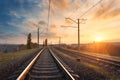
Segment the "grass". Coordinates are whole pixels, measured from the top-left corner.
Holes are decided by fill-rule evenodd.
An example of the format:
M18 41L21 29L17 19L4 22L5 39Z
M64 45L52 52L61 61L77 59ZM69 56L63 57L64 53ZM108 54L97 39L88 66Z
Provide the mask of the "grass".
M36 53L38 50L38 48L34 48L36 49L23 50L11 53L1 53L0 56L0 79L2 80L6 80L9 76L11 74L16 70L27 61L33 56L37 54Z
M110 72L103 69L97 66L83 61L79 62L77 62L75 57L69 55L59 51L60 50L58 50L54 48L53 52L54 50L60 58L61 56L62 60L64 60L67 64L68 62L69 67L70 65L72 69L80 75L78 76L81 76L81 79L81 80L84 79L82 80L87 79L87 76L88 78L90 74L88 73L92 71L92 74L93 72L96 77L96 79L94 80L101 80L100 77L100 76L97 75L101 74L101 76L103 75L107 77L108 79L113 80L119 80L119 77L112 72L110 74ZM88 72L85 71L88 69ZM82 76L86 76L84 77L82 77ZM97 78L98 76L99 78Z
M102 74L108 77L112 80L120 80L119 74L116 74L112 72L105 70L97 66L93 65L89 63L82 63L85 65L89 67Z
M38 49L31 49L27 50L23 50L11 53L1 53L0 56L0 69L4 68L5 67L9 64L13 64L11 63L18 61L23 58L24 58L28 55L29 55L37 50Z

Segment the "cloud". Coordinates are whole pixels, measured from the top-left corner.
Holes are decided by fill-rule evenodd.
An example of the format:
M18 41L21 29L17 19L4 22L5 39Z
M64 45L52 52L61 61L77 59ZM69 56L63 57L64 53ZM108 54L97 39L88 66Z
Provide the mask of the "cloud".
M2 32L2 34L0 34L1 39L8 39L12 38L10 39L15 38L27 36L24 34L23 36L23 33L19 33L18 31L18 33L10 32Z
M70 1L68 0L52 0L51 2L54 8L55 7L59 9L64 10L69 9L69 7Z
M52 24L49 28L48 30L51 32L53 32L57 30L58 28L59 27L54 24Z
M48 24L44 21L39 21L38 23L41 25L45 25Z
M28 33L32 33L33 40L36 41L37 37L37 28L33 25L28 22L29 21L30 21L36 24L39 24L40 30L40 38L43 39L47 36L51 39L53 39L53 40L59 37L63 37L64 38L66 42L70 43L71 42L77 42L77 28L63 28L59 27L62 25L73 26L77 26L77 24L75 24L72 22L74 24L65 24L65 17L69 17L76 20L77 19L78 19L80 15L86 11L91 6L96 2L100 0L51 0L51 10L49 27L47 26L48 13L48 1L50 0L29 0L23 1L25 0L19 0L18 2L20 3L21 7L16 9L11 9L8 11L11 18L8 22L7 21L8 26L3 26L7 29L10 29L8 33L6 33L0 32L1 33L0 35L2 40L5 38L9 40L12 40L12 38L14 39L16 43L15 36L17 40L21 38L22 41L26 42L26 35L27 37ZM120 9L119 5L120 1L118 0L103 0L103 2L98 5L89 12L84 16L86 18L87 16L88 20L87 19L86 24L80 25L81 31L81 40L82 38L83 42L88 41L88 38L95 34L95 32L102 32L106 31L103 29L109 29L111 28L110 32L115 25L119 23L119 19ZM17 31L13 30L16 27L18 29ZM111 18L111 20L105 20L109 18ZM113 20L116 23L112 24ZM47 27L48 27L48 35L47 32ZM112 17L118 17L113 19ZM15 33L9 33L13 31ZM104 21L101 21L103 20L104 18ZM101 18L102 20L100 21ZM98 20L96 20L97 18ZM117 20L118 22L116 22ZM24 37L24 41L23 39Z
M0 29L0 40L5 40L9 41L7 40L12 40L12 42L15 42L13 41L18 42L16 41L17 39L23 39L24 37L24 40L22 40L24 42L25 39L28 33L32 33L32 34L35 39L34 35L35 37L37 32L36 29L36 28L31 25L29 25L28 20L32 21L36 23L38 23L39 21L40 28L44 28L42 29L46 28L44 27L46 24L45 19L46 15L45 13L43 17L41 14L43 10L44 12L45 8L43 7L44 8L39 8L38 4L42 2L43 1L45 0L21 0L20 0L16 1L16 0L12 2L9 2L14 4L11 5L15 8L11 8L11 6L7 12L7 14L10 18L9 17L7 21L5 21L4 20L5 24L1 23L4 25L1 26L0 24L0 27L3 29ZM19 6L15 7L16 4L15 3L18 3L18 5ZM10 5L6 6L8 8L9 6ZM21 40L19 40L17 40L19 41ZM16 37L16 40L15 39Z
M41 37L43 37L56 38L58 36L56 31L58 30L56 29L60 29L54 24L53 24L48 28L48 32L46 27L45 29L44 27L42 34L41 32Z
M103 0L103 4L102 2L101 5L96 11L95 9L95 13L94 18L99 18L97 19L101 18L105 19L103 18L109 18L114 17L120 15L120 7L116 6L120 4L117 4L120 2L116 0L109 0L105 2Z
M58 37L63 36L63 35L67 37L69 35L67 34L69 33L65 32L65 28L61 28L59 25L53 24L49 26L51 27L48 28L49 32L49 34L53 34L53 37L52 35L50 36L54 38ZM66 30L68 31L67 28Z
M11 11L10 10L9 15L14 16L17 18L18 18L22 17L15 12L17 11Z

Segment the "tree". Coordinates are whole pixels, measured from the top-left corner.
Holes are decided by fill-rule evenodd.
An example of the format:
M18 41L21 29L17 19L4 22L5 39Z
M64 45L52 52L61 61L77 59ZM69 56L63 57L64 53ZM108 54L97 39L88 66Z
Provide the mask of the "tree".
M27 39L27 49L31 49L31 33L29 33Z
M45 39L45 46L47 46L47 39Z

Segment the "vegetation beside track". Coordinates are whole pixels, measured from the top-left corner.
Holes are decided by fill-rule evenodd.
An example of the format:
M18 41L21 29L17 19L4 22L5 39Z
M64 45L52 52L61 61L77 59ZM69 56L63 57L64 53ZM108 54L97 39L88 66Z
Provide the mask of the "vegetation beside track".
M60 51L59 50L59 49L52 48L55 53L58 53L55 55L60 56L58 57L62 59L60 60L62 60L68 65L78 74L79 74L80 78L84 80L85 78L87 80L91 78L91 77L95 77L94 78L93 80L95 79L96 80L100 80L103 79L101 80L105 79L118 80L119 80L119 75L116 74L116 76L112 71L110 74L110 72L103 69L95 65L91 64L87 62L81 61L82 60L78 61L77 61L75 57L71 56L66 53L64 53ZM93 74L95 76L90 76Z
M36 51L37 53L38 49L39 48L34 48L36 49L31 49L23 50L12 53L1 53L0 56L0 79L6 78L10 73L14 71L25 62L35 54Z

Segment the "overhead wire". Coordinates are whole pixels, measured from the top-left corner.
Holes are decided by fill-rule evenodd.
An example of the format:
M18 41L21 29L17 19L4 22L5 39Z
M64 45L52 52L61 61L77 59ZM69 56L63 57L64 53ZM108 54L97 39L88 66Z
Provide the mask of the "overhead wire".
M69 18L70 17L74 14L75 14L76 11L77 13L80 8L80 6L74 10L73 11L70 16L69 14Z
M91 7L79 17L81 18L82 17L87 13L93 8L97 6L97 5L103 1L104 0L99 0L98 2Z
M93 7L91 7L81 15L79 15L81 16L77 18L80 18L87 14L91 9L95 7L104 0L99 0L98 2L93 5L91 6ZM70 17L81 8L79 7L68 17Z
M49 25L50 13L50 6L51 0L49 0L48 11L48 16L47 20L48 18L47 29L47 39L48 37L48 29Z

